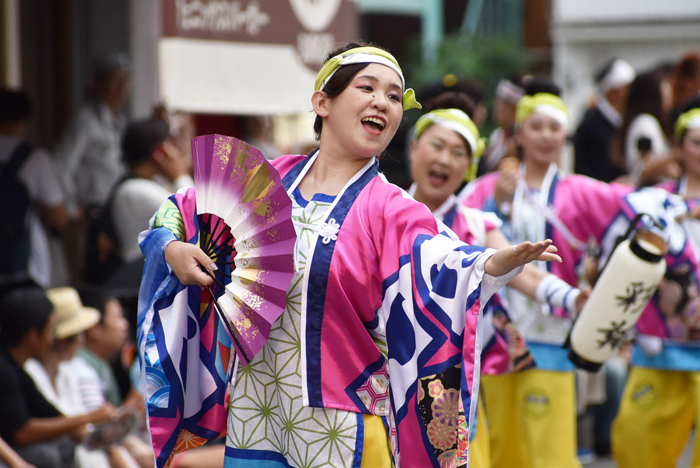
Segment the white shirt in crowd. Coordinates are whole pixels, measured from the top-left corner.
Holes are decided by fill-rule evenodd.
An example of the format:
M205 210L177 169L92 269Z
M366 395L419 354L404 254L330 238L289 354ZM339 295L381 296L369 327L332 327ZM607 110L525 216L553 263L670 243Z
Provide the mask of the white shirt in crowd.
M641 162L639 149L637 145L640 138L648 138L651 142L651 147L650 151L651 157L655 157L666 156L670 150L666 137L657 119L653 116L649 114L639 114L629 125L625 139L625 158L627 169L634 179L638 179L643 166Z
M54 172L49 153L43 148L35 147L27 157L19 171L18 177L26 186L31 202L50 208L63 204L64 196L58 178ZM51 270L51 260L47 235L38 213L31 205L28 212L30 232L30 245L29 274L34 281L44 288L49 286ZM22 141L20 137L4 135L0 135L0 167L8 163L12 155Z
M120 140L124 122L113 114L107 106L101 103L89 103L79 110L54 150L55 163L58 175L66 196L66 205L69 213L74 214L76 205L85 206L95 205L104 206L112 188L124 171L124 167L121 160Z
M56 378L55 387L51 382L50 378L42 364L38 360L31 358L24 364L24 369L30 376L38 389L46 399L50 403L65 416L76 416L87 413L89 410L83 402L83 390L80 385L86 384L91 387L100 380L96 372L86 364L80 365L77 358L70 361L59 363ZM110 463L107 454L100 450L91 451L79 444L76 453L77 468L110 468Z
M112 220L116 230L120 246L122 259L128 263L143 257L138 244L138 234L147 229L151 218L160 206L168 197L181 188L192 186L194 182L190 176L180 176L169 188L153 180L140 178L130 179L121 184L117 189L112 207Z

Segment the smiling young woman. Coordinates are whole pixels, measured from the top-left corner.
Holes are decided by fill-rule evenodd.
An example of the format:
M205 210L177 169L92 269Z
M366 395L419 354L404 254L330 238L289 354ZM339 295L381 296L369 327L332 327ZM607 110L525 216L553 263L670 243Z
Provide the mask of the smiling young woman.
M535 259L550 261L559 259L549 241L522 244L497 250L467 246L439 224L429 210L379 175L377 158L394 135L405 110L418 106L394 57L380 48L352 44L332 52L318 75L312 101L321 148L308 156L287 155L273 162L293 203L292 217L297 229L294 272L284 313L273 325L267 343L246 367L235 366L230 384L204 365L204 348L195 342L187 348L187 377L196 369L208 378L187 380L172 362L185 362L180 354L175 360L163 352L169 338L180 344L198 330L217 326L215 315L199 309L200 286L213 282L199 267L210 268L211 259L197 247L195 237L188 243L157 222L144 234L141 247L146 254L144 283L153 294L142 298L140 344L147 371L174 383L166 400L163 387L146 395L158 467L165 465L172 452L227 432L225 467L310 467L321 466L374 467L426 467L463 455L459 441L466 439L475 410L479 377L478 322L483 304L524 265ZM430 390L447 415L439 420L425 421L418 404L423 396L420 381L460 364L462 388L433 386ZM187 337L171 335L161 324L178 315L188 318ZM161 210L186 211L175 196ZM459 394L466 404L465 417L457 418ZM227 384L229 403L222 401Z

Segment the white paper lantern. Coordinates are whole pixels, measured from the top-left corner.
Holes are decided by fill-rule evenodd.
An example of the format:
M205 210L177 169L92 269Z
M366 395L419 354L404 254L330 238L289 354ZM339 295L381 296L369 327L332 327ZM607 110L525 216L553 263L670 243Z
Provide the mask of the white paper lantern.
M628 337L660 283L666 271L664 256L667 250L667 244L660 236L651 232L639 230L631 239L623 240L614 251L572 329L569 342L570 346L569 358L576 366L589 371L597 371L606 360L613 356L622 344Z

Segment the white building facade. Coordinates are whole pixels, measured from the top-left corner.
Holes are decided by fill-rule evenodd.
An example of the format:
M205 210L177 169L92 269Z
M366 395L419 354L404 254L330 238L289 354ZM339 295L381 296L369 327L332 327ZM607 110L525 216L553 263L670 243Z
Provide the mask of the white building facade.
M594 91L593 76L598 67L611 58L618 57L626 59L640 72L665 62L675 62L688 50L700 50L700 0L552 0L551 34L553 46L553 77L563 88L564 98L571 111L571 125L573 130L578 124Z

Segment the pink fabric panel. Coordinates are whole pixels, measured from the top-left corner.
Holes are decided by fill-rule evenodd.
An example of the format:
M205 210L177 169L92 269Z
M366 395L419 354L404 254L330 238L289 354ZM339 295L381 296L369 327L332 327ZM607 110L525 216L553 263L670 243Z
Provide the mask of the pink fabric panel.
M381 291L382 279L377 270L379 259L373 255L374 247L363 226L367 222L361 218L367 215L363 207L368 189L366 187L355 202L344 220L335 245L334 254L331 260L330 275L328 281L321 343L322 391L324 403L330 407L354 409L356 405L352 402L344 391L362 372L365 368L379 359L381 354L364 324L374 319L376 311L381 305L381 295L369 292ZM376 183L377 178L369 184Z
M186 241L198 234L194 222L194 217L196 213L196 190L194 186L187 189L184 195L180 193L176 193L174 196L178 206L182 214L186 236Z
M488 199L493 196L499 176L499 172L494 172L483 176L470 183L464 191L468 194L465 198L460 197L460 200L465 206L479 209L483 207Z
M307 156L299 155L284 155L270 161L271 165L279 172L282 178L299 162Z
M164 446L176 431L181 420L181 415L179 409L177 409L175 418L165 418L149 417L149 422L152 442L155 452L156 450L155 457L159 458Z

